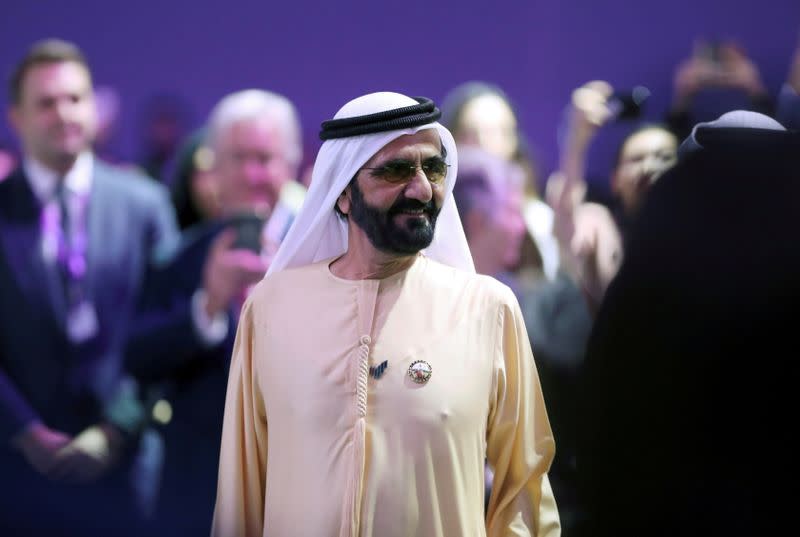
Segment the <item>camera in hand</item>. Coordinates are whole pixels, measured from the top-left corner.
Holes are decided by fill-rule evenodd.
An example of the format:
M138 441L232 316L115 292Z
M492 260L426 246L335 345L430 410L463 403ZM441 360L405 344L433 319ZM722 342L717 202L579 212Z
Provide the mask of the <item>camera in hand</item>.
M648 88L641 86L637 86L630 90L619 90L614 92L608 101L608 105L612 112L613 117L617 120L627 120L638 119L642 114L644 106L651 93Z

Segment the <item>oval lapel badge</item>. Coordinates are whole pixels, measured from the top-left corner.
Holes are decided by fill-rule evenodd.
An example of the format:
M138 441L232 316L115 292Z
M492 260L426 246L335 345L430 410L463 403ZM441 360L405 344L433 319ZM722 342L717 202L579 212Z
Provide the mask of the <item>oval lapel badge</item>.
M410 365L407 374L416 384L426 384L432 375L432 368L430 364L422 360L417 360Z

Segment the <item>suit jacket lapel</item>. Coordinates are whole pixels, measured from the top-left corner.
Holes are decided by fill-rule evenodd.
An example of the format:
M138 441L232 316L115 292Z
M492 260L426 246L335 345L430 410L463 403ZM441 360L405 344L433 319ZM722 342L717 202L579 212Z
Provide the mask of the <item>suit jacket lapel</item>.
M99 290L96 285L98 276L97 272L102 265L104 249L111 246L104 243L108 236L109 226L113 226L115 221L114 211L119 209L109 198L111 186L107 175L108 171L103 163L95 158L92 181L92 185L88 208L87 225L88 242L87 261L86 286L90 301L97 303L97 294Z
M3 205L2 216L3 221L0 227L0 238L7 262L19 287L23 290L24 295L34 300L38 297L51 308L60 326L64 326L66 315L66 304L62 281L55 263L45 263L42 248L40 215L42 207L31 190L28 180L21 169L4 180L7 190L0 200Z

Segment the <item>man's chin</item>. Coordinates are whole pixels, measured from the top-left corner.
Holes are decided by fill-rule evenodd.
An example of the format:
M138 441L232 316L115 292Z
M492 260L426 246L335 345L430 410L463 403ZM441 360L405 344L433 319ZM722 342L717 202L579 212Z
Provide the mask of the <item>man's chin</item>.
M401 245L395 245L385 248L380 248L380 250L386 253L399 256L404 256L415 255L426 248L429 244L424 245L412 244L403 244Z
M70 135L64 135L51 140L52 147L54 152L69 155L74 155L79 154L89 148L91 144L83 134L72 134Z
M45 164L58 167L58 168L69 167L73 164L79 155L86 149L82 146L80 147L62 147L54 148L46 153L40 154L38 158L44 161Z
M433 237L433 229L429 227L424 228L410 229L405 229L402 237L396 237L394 244L398 251L408 254L414 254L426 248L431 244Z

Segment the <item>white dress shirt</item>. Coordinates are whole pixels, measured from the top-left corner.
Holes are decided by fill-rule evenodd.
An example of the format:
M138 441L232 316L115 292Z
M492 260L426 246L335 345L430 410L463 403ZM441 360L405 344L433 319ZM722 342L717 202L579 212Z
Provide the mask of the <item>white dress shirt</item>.
M25 173L34 194L42 207L40 222L42 233L42 253L46 262L55 264L59 251L59 245L62 239L61 212L56 193L60 179L60 175L32 157L26 157L23 165ZM72 168L63 176L64 186L67 190L67 206L71 223L71 237L64 237L67 241L85 240L87 235L87 214L88 202L91 189L94 164L94 157L89 151L80 154Z

